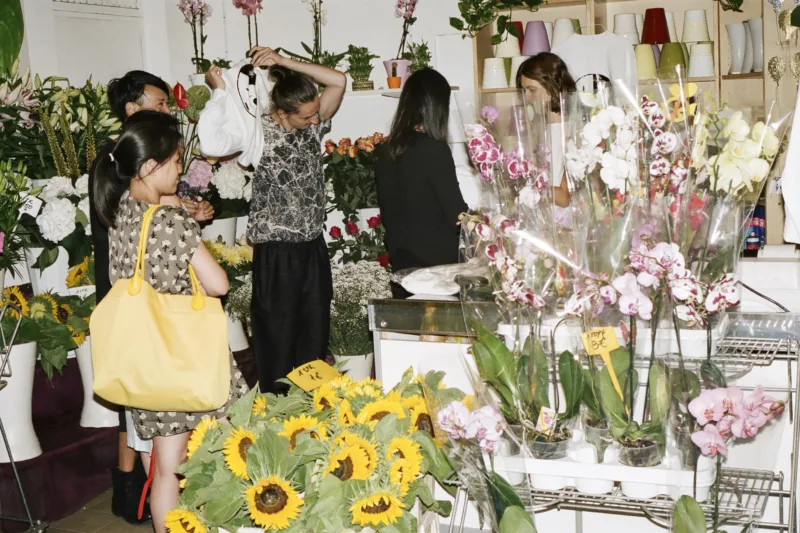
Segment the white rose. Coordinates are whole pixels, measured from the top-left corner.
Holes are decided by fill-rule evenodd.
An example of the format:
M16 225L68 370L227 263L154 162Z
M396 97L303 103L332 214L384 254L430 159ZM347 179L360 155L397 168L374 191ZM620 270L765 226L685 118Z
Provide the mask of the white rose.
M76 227L76 216L77 208L69 199L57 198L46 204L36 221L43 238L54 243L58 243L72 233Z
M745 140L750 133L750 128L746 121L744 120L741 112L736 112L728 121L723 131L723 134L730 139L741 142Z
M89 182L89 178L88 174L85 174L76 180L75 189L81 197L85 196L89 194L88 187Z
M769 173L770 167L769 163L763 159L751 159L748 164L748 170L751 180L756 183L759 183L765 179Z
M46 202L50 202L59 198L76 194L76 191L72 184L71 178L65 177L57 176L48 180L48 182L42 191L39 195L39 198Z
M244 171L235 163L231 163L222 166L212 177L211 182L217 189L222 199L242 199L244 194L244 189L247 183Z

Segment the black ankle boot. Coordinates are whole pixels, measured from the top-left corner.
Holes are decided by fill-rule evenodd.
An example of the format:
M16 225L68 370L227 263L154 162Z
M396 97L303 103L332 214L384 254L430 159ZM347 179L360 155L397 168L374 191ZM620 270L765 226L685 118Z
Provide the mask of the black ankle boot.
M139 504L142 492L146 479L143 469L140 467L132 472L125 472L115 469L112 474L113 484L112 507L112 513L116 516L120 517L130 524L139 524L147 521L151 518L149 506L146 502L141 520L138 517Z

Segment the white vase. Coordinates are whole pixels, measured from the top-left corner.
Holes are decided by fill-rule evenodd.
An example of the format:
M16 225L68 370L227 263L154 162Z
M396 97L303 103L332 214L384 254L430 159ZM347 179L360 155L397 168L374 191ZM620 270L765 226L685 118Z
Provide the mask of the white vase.
M368 222L370 218L380 215L380 208L365 208L367 209L362 209L357 212L357 215L359 219L358 224L359 230L364 231L368 230L369 228Z
M236 219L236 229L235 236L237 240L244 238L246 234L248 226L249 216L243 216Z
M0 269L0 292L2 292L5 288L5 284L6 270L4 269Z
M26 248L25 253L28 271L30 280L34 294L38 294L51 291L60 295L67 295L67 291L66 280L69 269L68 262L68 252L62 247L58 247L58 256L55 263L46 268L42 271L32 266L44 249L42 248Z
M231 246L235 243L237 224L237 218L228 218L224 219L216 219L202 229L202 238L205 240L216 241L221 237L223 241L227 246Z
M751 73L753 66L753 47L751 34L749 24L745 23L742 24L745 32L745 53L742 68L742 73Z
M32 423L32 396L36 361L38 356L36 342L13 346L10 352L8 365L5 370L12 376L1 378L7 381L7 386L0 391L0 420L2 420L14 461L24 461L41 455L42 451ZM8 463L9 459L5 446L0 445L0 463Z
M746 44L746 36L743 24L729 24L726 26L729 39L730 53L730 58L731 64L729 74L741 74L744 60Z
M249 343L243 324L238 320L233 319L226 314L228 321L228 335L229 345L232 352L239 352L249 348Z
M750 29L751 36L753 47L753 72L763 72L763 18L756 18L746 21Z
M203 74L190 74L189 77L190 85L193 86L198 86L205 85L205 75Z
M360 356L342 356L334 355L335 363L343 363L342 372L347 374L351 378L356 381L368 378L371 376L374 357L374 353Z
M84 343L75 350L84 391L84 399L80 422L81 427L98 428L117 427L119 423L119 414L117 408L95 395L92 390L93 378L93 370L91 352L91 340L88 336Z

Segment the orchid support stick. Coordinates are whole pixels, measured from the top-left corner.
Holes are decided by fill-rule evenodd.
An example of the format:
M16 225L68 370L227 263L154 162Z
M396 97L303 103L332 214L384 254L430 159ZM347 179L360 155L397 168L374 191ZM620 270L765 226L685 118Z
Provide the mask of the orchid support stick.
M633 378L635 351L636 339L635 341L636 333L636 317L632 315L629 319L630 326L629 337L629 361L628 378L629 384L630 404L629 406L630 420L633 420L634 406L634 394L635 386Z

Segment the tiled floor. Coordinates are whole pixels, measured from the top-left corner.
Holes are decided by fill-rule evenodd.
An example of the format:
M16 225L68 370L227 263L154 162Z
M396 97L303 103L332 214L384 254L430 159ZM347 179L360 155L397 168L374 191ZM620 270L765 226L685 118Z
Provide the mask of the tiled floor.
M111 491L108 491L87 504L84 508L73 515L51 524L46 532L51 533L152 533L152 525L149 523L137 526L133 526L118 518L111 513Z

